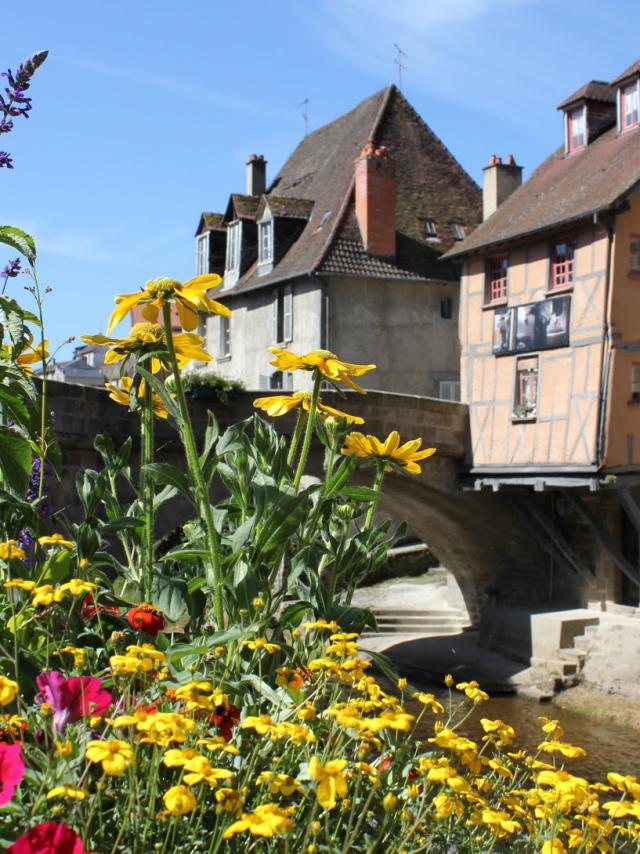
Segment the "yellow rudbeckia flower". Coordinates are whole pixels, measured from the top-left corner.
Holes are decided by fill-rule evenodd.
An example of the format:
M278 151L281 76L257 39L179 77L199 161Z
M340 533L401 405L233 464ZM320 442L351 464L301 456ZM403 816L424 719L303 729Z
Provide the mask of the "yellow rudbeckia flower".
M347 765L347 760L331 760L323 766L318 756L312 756L309 762L309 774L312 780L317 781L316 798L321 807L328 810L335 808L336 804L336 797L345 798L347 794L347 778L344 772Z
M12 539L0 543L0 558L4 560L15 559L19 559L21 560L25 558L25 553L23 549L19 547L16 540Z
M127 359L133 355L139 356L155 351L167 351L167 346L164 328L156 323L146 322L133 325L128 336L121 339L114 338L102 335L85 335L81 337L84 342L104 346L112 345L105 356L105 364L111 364ZM181 333L173 336L173 340L179 367L182 368L192 360L207 362L213 359L201 346L204 341L203 337L192 333ZM161 367L160 359L153 357L151 361L151 373L157 373Z
M212 313L230 316L231 312L227 307L209 297L207 291L221 284L222 278L215 274L196 276L183 284L177 280L166 277L161 277L148 281L143 291L115 296L116 306L110 317L107 332L108 334L136 305L143 305L142 313L145 319L152 323L157 323L159 314L164 304L174 302L183 328L190 332L198 327L199 312Z
M332 383L342 382L360 393L365 393L361 387L350 379L350 376L360 376L376 368L375 364L362 365L345 362L329 351L323 350L311 351L307 354L299 355L285 349L277 347L269 347L268 350L277 357L270 364L283 372L295 370L318 371Z
M259 398L253 401L254 407L261 409L271 416L276 417L284 415L297 408L302 408L306 413L310 411L312 394L308 391L299 391L289 395L277 395ZM325 404L319 399L317 403L317 414L324 420L329 417L343 420L350 424L363 424L365 419L347 413Z
M130 403L130 398L131 388L133 384L133 378L128 376L122 376L119 380L119 386L112 383L106 383L106 387L109 391L109 398L120 404L128 407ZM152 393L152 401L153 411L156 417L166 419L168 415L166 408L157 394ZM142 380L139 387L138 398L142 398L145 393L145 382ZM170 393L170 397L174 398L176 394Z
M386 462L385 471L391 471L395 467L414 474L421 474L421 468L418 462L431 456L436 452L435 448L420 449L422 445L422 439L409 440L400 446L400 437L397 431L392 431L386 440L382 441L371 435L367 435L357 432L352 432L346 437L345 444L341 452L344 455L354 455L361 459L373 458Z
M85 752L86 758L91 762L102 765L103 772L110 776L117 776L123 773L133 761L133 749L126 741L115 739L90 741L87 745Z
M26 345L16 359L17 363L24 369L25 373L29 374L33 373L32 365L36 363L40 363L44 360L49 358L48 345L47 340L37 345L33 346L33 336L30 334ZM12 358L12 347L5 345L0 348L0 356L7 358Z
M271 838L278 834L286 833L293 829L293 822L290 817L295 811L296 807L281 808L275 804L267 803L259 806L251 813L243 813L239 819L228 827L223 834L223 838L227 839L239 833L246 831L255 836Z
M56 546L61 548L65 548L70 550L74 548L74 544L71 540L66 540L62 534L55 533L49 536L43 536L38 538L38 543L43 546L47 545Z

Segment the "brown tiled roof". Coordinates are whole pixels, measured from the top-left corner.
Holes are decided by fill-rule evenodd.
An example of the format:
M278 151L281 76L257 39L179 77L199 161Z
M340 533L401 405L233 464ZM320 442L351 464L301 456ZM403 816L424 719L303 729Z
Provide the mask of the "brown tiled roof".
M313 200L282 197L271 195L266 195L262 197L258 212L258 216L262 215L266 202L274 216L287 218L309 220L314 204Z
M611 86L615 86L630 77L636 74L640 74L640 59L637 60L630 66L621 74L611 82Z
M423 281L427 278L409 270L403 269L397 265L366 253L361 241L347 240L338 238L333 241L328 253L323 262L319 272L323 274L335 274L353 277L379 278L390 279L406 279Z
M230 198L224 218L225 223L231 221L238 219L246 219L255 220L261 197L241 194L232 194Z
M354 161L369 140L389 148L396 161L397 192L396 221L399 247L416 243L422 252L425 246L423 219L433 219L442 224L440 250L448 248L453 242L448 222L460 222L472 227L481 220L481 195L478 186L408 103L395 86L389 86L363 101L351 111L305 137L281 169L268 190L267 198L303 200L314 203L313 210L300 236L270 274L259 276L255 265L230 289L219 297L269 285L287 279L320 271L331 250L333 241L338 235L361 244L359 250L350 250L348 269L351 276L357 256L363 276L378 263L366 256L358 233L346 236L341 233L346 221L353 215ZM408 267L383 261L393 269L395 277L405 278ZM447 278L448 265L443 264L440 279ZM429 258L435 255L433 247L429 247Z
M579 152L565 157L564 149L560 148L544 161L525 183L500 205L496 212L484 222L466 239L445 256L451 258L563 224L576 221L613 206L640 182L640 128L618 135L614 126Z
M589 81L558 105L557 110L565 109L568 106L583 99L585 100L600 101L608 103L616 103L616 92L615 88L604 81Z
M219 213L203 212L201 215L195 234L196 237L205 231L216 230L224 230L224 215Z

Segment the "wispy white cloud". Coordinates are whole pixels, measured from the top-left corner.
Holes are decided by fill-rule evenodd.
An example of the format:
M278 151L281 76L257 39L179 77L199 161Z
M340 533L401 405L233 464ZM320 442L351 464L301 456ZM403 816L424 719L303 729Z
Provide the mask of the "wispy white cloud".
M40 232L36 229L38 253L47 253L70 260L97 263L122 263L128 260L123 254L120 248L116 245L112 248L107 247L96 235L73 232Z
M180 78L137 67L115 65L79 56L66 56L61 60L66 64L81 70L128 81L139 86L147 86L171 93L180 97L197 101L201 104L206 104L259 117L274 117L274 111L259 101L251 101L227 94L216 87L214 82L209 86L203 86L192 83Z

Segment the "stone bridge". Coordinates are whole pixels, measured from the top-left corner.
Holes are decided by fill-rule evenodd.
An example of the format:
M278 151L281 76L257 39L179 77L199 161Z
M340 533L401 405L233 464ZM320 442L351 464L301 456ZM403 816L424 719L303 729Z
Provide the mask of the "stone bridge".
M427 543L443 565L454 573L472 619L477 620L482 605L495 600L524 605L535 599L535 590L547 587L548 558L531 542L526 543L524 562L522 532L508 494L465 491L460 486L460 476L465 470L468 415L465 404L400 394L370 392L365 396L349 392L346 403L334 393L324 393L322 398L366 419L363 431L383 437L396 428L403 440L421 437L425 445L437 447L437 454L424 463L422 475L388 474L379 512L398 521L406 520L412 533ZM119 445L127 436L134 436L134 449L137 454L138 418L109 399L105 390L53 382L47 383L48 397L65 462L61 482L52 490L54 510L63 510L72 519L80 513L74 484L76 471L81 467L96 468L100 462L92 444L97 433L108 432ZM199 400L190 403L197 435L203 432L209 407L215 413L222 429L254 413L252 402L257 392L243 392L229 404ZM169 425L157 422L157 444L163 460L182 467L183 454L179 438ZM179 506L173 506L170 517L160 518L160 529L170 529L182 516ZM293 417L272 419L277 429L289 434L293 426ZM370 483L371 469L361 469L361 483Z

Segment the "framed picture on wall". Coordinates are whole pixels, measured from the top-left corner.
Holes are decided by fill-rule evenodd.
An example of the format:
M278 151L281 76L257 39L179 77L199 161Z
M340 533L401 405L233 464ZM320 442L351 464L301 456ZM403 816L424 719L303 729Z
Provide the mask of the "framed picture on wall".
M493 351L494 355L506 354L513 351L513 323L514 309L502 308L494 311L493 328Z
M522 305L516 308L515 335L515 351L524 352L560 347L569 345L570 315L571 298L567 296L553 298L539 302Z

